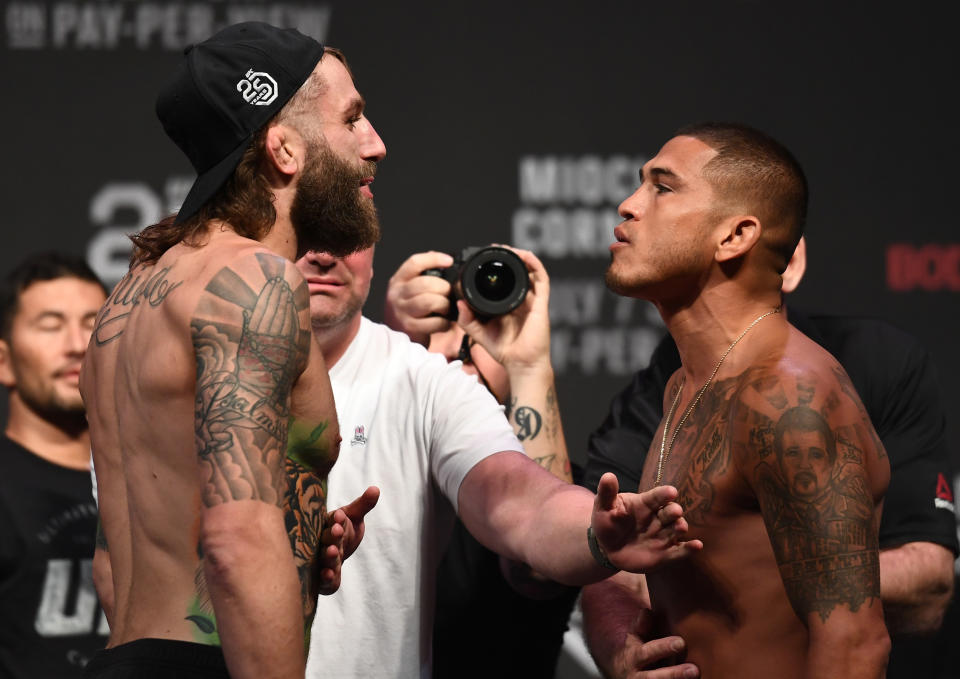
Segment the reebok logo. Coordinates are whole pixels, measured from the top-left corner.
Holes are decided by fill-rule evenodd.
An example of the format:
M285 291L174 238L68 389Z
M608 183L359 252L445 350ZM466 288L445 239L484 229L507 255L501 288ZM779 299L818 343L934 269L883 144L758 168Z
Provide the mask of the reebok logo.
M278 87L276 81L266 72L256 72L251 69L246 72L245 77L238 82L236 88L246 102L252 105L266 106L272 103L278 97Z
M943 473L938 473L935 502L935 507L953 512L955 511L954 498L952 490Z

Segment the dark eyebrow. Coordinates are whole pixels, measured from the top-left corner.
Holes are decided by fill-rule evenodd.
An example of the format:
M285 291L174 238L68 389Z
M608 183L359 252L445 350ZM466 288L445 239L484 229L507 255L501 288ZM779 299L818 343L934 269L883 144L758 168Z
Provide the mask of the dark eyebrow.
M649 170L649 173L652 179L665 178L679 180L681 179L676 173L671 170L666 168L654 167Z
M362 95L358 95L357 97L352 99L345 111L345 115L349 118L361 115L365 109L365 100Z

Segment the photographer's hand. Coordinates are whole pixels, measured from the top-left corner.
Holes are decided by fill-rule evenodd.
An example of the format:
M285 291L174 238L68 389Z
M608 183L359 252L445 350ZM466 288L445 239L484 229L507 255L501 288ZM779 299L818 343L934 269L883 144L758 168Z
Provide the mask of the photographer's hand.
M524 302L511 313L480 323L464 301L458 301L458 324L504 368L509 379L510 395L506 413L528 456L557 477L568 482L572 480L569 460L559 410L550 355L549 294L549 279L541 261L532 252L510 248L525 262L530 278L530 288Z
M548 306L549 296L549 279L542 263L531 251L509 248L521 258L527 267L530 279L530 288L524 302L511 313L481 323L464 301L458 301L458 324L498 362L504 367L511 376L548 370L552 373L550 358L550 332Z
M431 251L412 255L399 268L389 280L384 310L384 321L387 326L408 335L411 340L426 346L431 333L446 331L452 323L444 317L450 309L449 297L451 290L450 284L442 278L421 275L426 269L450 267L454 259L445 253Z

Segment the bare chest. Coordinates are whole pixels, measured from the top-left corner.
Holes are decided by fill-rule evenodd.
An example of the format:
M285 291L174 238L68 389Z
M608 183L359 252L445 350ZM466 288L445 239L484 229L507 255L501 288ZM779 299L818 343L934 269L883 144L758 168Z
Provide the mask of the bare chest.
M658 485L672 485L679 490L678 500L692 529L703 528L708 524L727 516L745 511L756 511L757 507L733 459L731 425L727 404L720 394L708 391L677 430L677 424L683 415L675 413L671 421L663 420L653 439L645 462L640 489L645 490ZM665 435L665 424L669 425Z

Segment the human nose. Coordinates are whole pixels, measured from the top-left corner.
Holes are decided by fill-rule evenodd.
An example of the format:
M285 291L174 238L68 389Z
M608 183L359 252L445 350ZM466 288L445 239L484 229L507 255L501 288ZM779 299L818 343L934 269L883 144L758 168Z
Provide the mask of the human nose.
M67 329L65 340L65 349L67 354L73 356L83 356L86 350L92 334L92 328L83 324L78 323L76 324L71 324Z
M642 203L641 188L639 188L618 206L618 214L625 219L638 219L642 212Z
M367 119L367 128L363 137L362 144L363 159L378 162L384 159L386 155L386 148L384 143L370 121Z
M321 268L328 268L332 266L336 263L336 257L329 253L324 251L311 250L306 253L302 259L306 264Z

